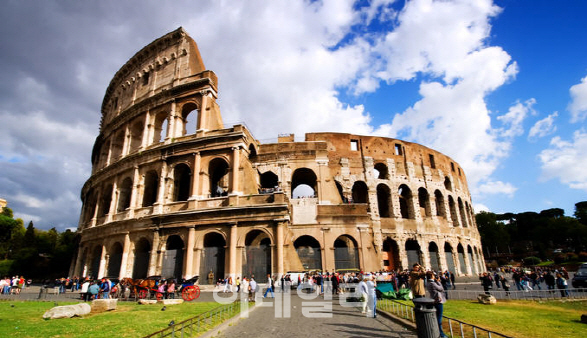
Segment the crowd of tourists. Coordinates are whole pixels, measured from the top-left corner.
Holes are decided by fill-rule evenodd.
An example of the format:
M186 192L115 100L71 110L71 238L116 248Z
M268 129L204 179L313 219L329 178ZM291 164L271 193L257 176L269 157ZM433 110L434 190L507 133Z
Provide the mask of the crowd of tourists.
M15 276L11 278L7 276L0 280L0 289L1 293L6 295L11 294L20 294L23 289L31 284L32 280L25 280L24 276Z
M502 288L508 295L511 287L510 280L507 279L506 274L511 274L511 279L518 291L542 290L544 285L546 290L548 290L553 293L558 289L562 297L569 297L568 286L569 273L563 266L561 269L536 267L534 268L516 268L506 267L496 269L492 272L484 272L479 274L479 278L484 289L485 293L489 294L494 285L496 289Z

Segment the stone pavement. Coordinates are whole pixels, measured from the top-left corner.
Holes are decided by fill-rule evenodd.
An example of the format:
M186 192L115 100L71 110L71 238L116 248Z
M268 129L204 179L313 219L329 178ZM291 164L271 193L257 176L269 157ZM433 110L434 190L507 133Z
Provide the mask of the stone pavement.
M369 318L362 314L359 308L353 307L344 307L339 304L338 296L326 302L322 296L312 300L303 300L293 292L290 299L290 314L288 319L286 307L287 302L273 299L263 299L258 301L255 309L249 313L249 317L240 319L233 324L221 330L215 337L231 337L249 336L256 337L307 337L311 336L330 337L389 337L414 338L418 335L410 329L380 315L375 318ZM322 318L309 318L303 315L309 312ZM285 305L278 310L274 309L276 304ZM323 303L332 304L332 309L325 307ZM276 294L277 298L281 294Z

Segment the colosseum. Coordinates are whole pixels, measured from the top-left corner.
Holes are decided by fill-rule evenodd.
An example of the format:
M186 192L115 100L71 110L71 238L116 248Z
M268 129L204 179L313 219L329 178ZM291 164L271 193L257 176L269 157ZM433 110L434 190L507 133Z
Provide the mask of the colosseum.
M102 103L100 130L92 152L92 173L80 192L83 204L78 231L81 235L79 249L70 271L71 275L100 277L105 276L141 278L152 275L180 278L206 276L212 271L216 277L280 275L289 271L373 271L406 269L416 261L430 269L452 270L456 275L472 275L484 269L483 253L464 170L449 157L425 146L396 139L329 132L306 134L304 142L296 142L293 135L280 135L275 143L261 144L244 124L224 126L218 103L218 79L215 73L206 69L196 43L182 27L152 42L137 53L115 74L108 87ZM200 284L207 284L207 278L200 278Z

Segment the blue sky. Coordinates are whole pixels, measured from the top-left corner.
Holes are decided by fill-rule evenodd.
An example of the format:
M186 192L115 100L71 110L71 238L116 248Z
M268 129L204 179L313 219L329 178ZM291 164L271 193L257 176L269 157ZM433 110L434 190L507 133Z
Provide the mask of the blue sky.
M69 1L6 1L0 14L1 43L0 68L0 198L6 198L17 216L42 228L76 228L81 206L79 190L90 174L90 153L99 128L101 100L112 76L137 51L155 39L182 25L197 42L207 68L215 71L220 80L220 105L225 122L244 121L259 140L271 140L281 133L295 133L300 140L305 132L332 131L400 138L432 147L455 159L465 170L476 211L511 212L536 211L559 206L572 216L575 202L587 200L587 59L586 1L472 0L435 1L429 0L398 1L388 0L261 1L234 2L222 1L103 1L92 3Z

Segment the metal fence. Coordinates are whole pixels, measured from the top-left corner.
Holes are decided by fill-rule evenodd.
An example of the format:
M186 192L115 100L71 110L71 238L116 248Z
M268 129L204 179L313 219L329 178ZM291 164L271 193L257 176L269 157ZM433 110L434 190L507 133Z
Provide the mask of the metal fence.
M508 291L504 291L497 289L491 289L488 293L497 299L508 300L535 300L539 301L544 300L569 299L587 299L587 288L571 288L569 289L553 289L549 290L545 289L539 290L518 290L516 289ZM448 299L463 300L472 299L476 299L479 294L484 293L484 291L466 290L448 290L446 293Z
M144 338L153 337L178 337L182 338L187 337L194 337L209 330L240 313L241 305L240 300L226 305L224 305L178 323L170 323L169 327L146 336Z
M458 337L465 338L472 337L476 338L483 337L497 337L512 338L506 335L471 324L449 317L443 316L443 331L449 335L449 337ZM377 302L377 308L383 311L393 314L393 315L408 321L415 323L415 319L414 306L393 300L382 299Z

